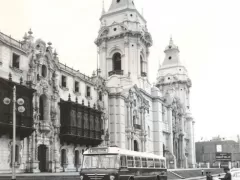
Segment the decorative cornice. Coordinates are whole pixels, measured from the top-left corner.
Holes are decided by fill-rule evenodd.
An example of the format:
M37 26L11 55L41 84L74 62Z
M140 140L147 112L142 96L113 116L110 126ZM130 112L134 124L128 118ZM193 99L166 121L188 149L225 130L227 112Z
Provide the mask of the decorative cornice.
M141 34L143 33L139 31L135 31L127 30L129 31L122 32L118 34L111 36L98 37L95 41L95 43L98 47L99 46L105 41L109 41L113 39L117 39L125 37L136 37L140 38L141 42L145 44L147 47L151 47L152 45L152 39L150 33L146 32L145 34Z

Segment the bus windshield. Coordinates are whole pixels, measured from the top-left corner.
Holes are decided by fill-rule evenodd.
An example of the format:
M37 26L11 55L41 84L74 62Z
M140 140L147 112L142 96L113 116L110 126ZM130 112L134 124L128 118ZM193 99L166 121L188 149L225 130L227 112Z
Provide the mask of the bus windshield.
M102 168L106 169L111 168L119 168L119 165L117 159L117 155L85 155L83 161L83 167L82 167L83 169L92 168Z

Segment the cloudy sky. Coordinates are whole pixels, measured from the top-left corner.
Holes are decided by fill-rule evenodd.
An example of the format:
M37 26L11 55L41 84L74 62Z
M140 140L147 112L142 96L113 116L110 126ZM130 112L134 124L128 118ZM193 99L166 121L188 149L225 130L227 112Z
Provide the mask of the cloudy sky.
M154 43L150 50L150 81L155 83L159 61L163 61L164 57L164 49L168 42L171 34L175 43L179 46L181 59L185 64L188 70L193 83L191 91L191 104L192 112L196 122L195 133L197 141L202 138L210 138L217 135L226 136L235 136L240 133L240 118L238 112L240 112L240 87L239 83L240 61L240 21L239 0L135 0L135 4L141 13L143 8L144 16L148 22L148 28L152 35ZM97 35L100 25L99 19L102 11L102 0L0 0L0 31L13 37L18 40L22 40L23 34L32 28L35 38L41 38L47 42L51 41L59 53L60 61L86 74L91 75L96 66L96 59L97 55L94 41ZM108 9L112 0L105 0L105 8Z

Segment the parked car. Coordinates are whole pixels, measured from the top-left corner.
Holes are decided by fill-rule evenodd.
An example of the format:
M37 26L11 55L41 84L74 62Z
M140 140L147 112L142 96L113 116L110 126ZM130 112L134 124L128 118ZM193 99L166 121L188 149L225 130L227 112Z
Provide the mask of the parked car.
M240 169L238 168L234 169L233 168L230 172L232 176L232 180L240 180Z
M240 180L240 168L233 168L235 169L231 169L230 171L232 178L232 180ZM213 180L218 180L224 177L226 175L222 174L221 175L213 177Z

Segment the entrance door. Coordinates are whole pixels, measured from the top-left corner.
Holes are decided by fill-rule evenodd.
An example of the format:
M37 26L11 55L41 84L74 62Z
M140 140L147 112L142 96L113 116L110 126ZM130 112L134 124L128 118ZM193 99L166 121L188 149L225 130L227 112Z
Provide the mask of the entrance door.
M39 168L40 172L47 172L47 149L46 145L40 145L38 148L38 152Z

